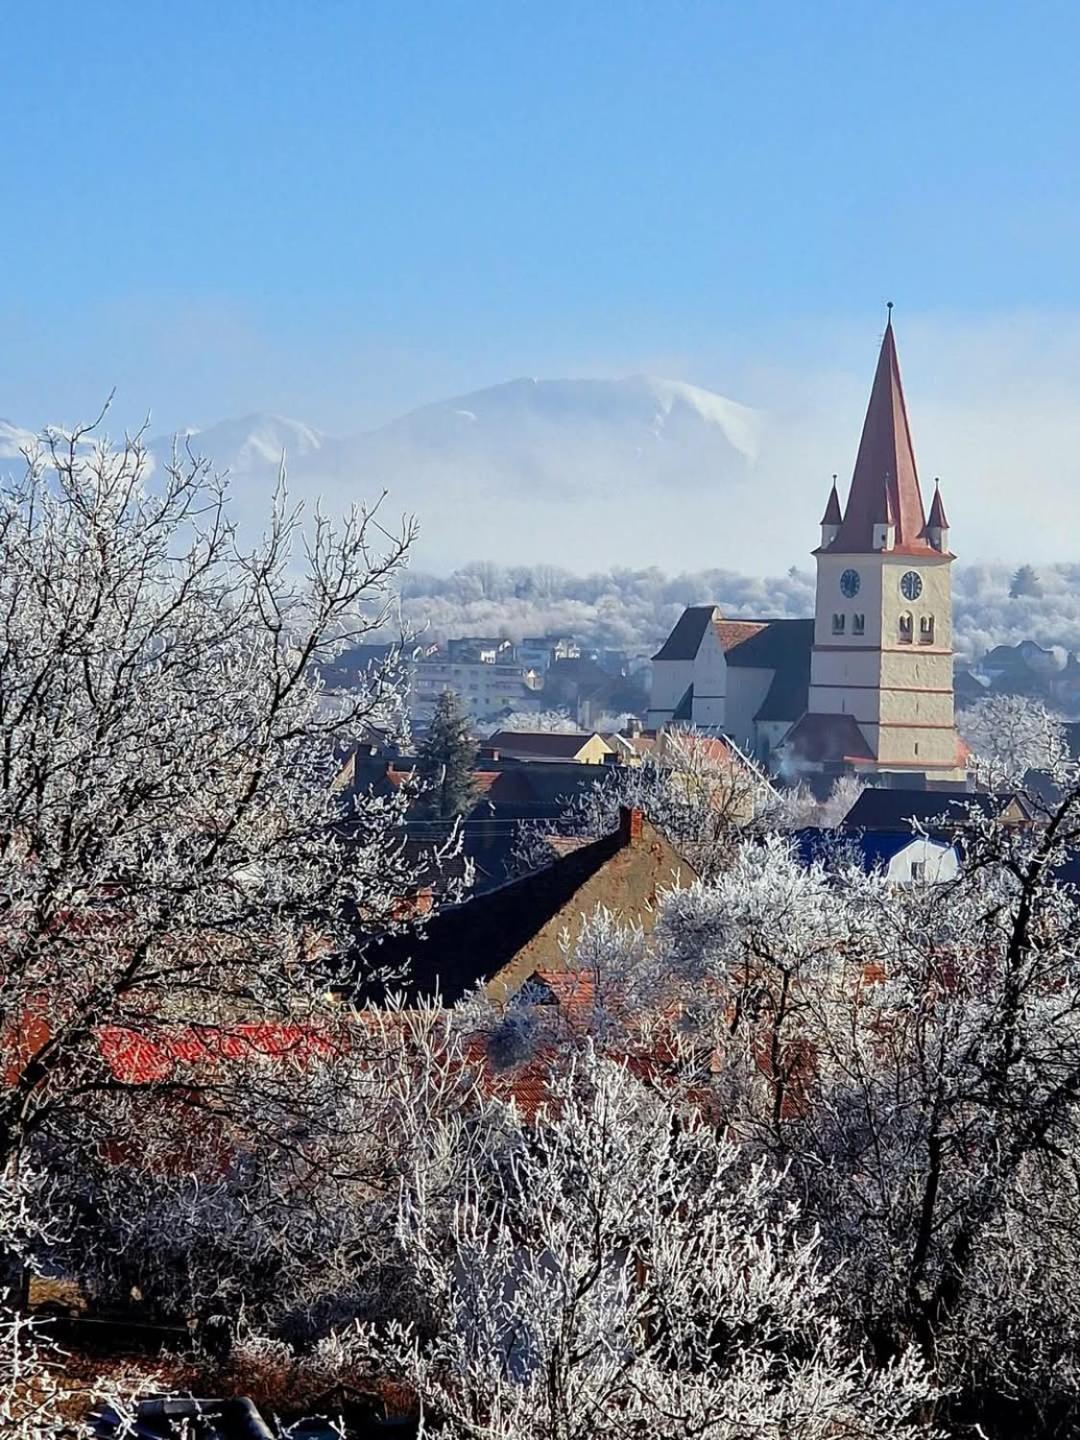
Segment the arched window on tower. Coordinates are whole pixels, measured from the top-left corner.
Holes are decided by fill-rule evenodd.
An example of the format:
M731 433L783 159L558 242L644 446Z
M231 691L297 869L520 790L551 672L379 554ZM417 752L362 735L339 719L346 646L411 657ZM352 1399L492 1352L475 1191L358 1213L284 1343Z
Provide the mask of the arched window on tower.
M834 613L832 617L832 633L835 635L842 635L845 631L845 615L840 613Z
M865 615L857 612L853 617L852 634L862 636L865 632Z
M900 614L899 621L899 642L902 644L911 644L913 637L913 616L908 612Z
M935 625L933 615L923 615L920 620L920 633L919 638L921 644L933 644Z

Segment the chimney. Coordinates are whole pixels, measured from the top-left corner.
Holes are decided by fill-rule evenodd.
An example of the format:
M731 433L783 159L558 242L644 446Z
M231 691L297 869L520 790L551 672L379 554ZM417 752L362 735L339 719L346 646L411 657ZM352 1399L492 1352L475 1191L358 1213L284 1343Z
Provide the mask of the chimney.
M628 846L640 842L643 832L643 812L636 808L621 807L619 817L619 836L623 845Z
M627 719L623 733L629 738L633 738L641 735L642 731L642 722L639 716L630 715Z

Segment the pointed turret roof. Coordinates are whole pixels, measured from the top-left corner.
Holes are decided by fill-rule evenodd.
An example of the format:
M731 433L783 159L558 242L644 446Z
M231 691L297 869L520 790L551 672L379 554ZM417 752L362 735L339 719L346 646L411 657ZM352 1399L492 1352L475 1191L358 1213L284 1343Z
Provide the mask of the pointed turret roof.
M949 524L941 497L939 482L935 479L935 491L930 513L927 523L927 527L936 527L947 530Z
M886 521L895 525L895 550L930 550L924 532L926 524L900 373L890 312L881 347L848 498L839 534L829 549L854 554L873 550L873 526Z
M842 513L836 483L836 478L834 474L832 486L825 512L822 517L820 524L840 526L842 522Z

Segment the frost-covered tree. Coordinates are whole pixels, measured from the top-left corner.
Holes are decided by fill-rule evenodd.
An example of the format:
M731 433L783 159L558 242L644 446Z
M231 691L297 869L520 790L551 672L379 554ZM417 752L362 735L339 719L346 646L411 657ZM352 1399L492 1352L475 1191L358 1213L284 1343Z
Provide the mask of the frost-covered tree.
M915 1436L932 1387L912 1355L873 1369L845 1342L816 1238L784 1195L781 1180L764 1165L748 1165L737 1149L691 1107L679 1108L588 1048L550 1086L548 1107L533 1126L511 1111L496 1146L472 1158L447 1231L429 1200L426 1173L418 1171L403 1191L398 1227L403 1256L426 1303L408 1322L360 1328L325 1344L316 1362L347 1372L391 1376L412 1392L425 1432L456 1440L577 1440L643 1434L663 1437L706 1436L713 1440Z
M518 871L526 871L550 860L550 850L545 848L545 835L555 833L597 837L615 830L621 808L637 809L691 860L701 873L709 873L724 863L740 827L765 825L780 810L781 798L755 764L725 740L708 736L690 727L674 727L661 733L653 749L644 754L639 764L612 766L609 773L572 799L557 822L521 824L515 845L515 861Z
M38 1195L41 1212L51 1217L48 1262L76 1281L91 1304L109 1311L126 1308L135 1292L141 1314L158 1323L187 1325L203 1349L226 1352L241 1321L301 1346L358 1316L398 1315L418 1303L400 1263L393 1225L400 1183L422 1163L431 1198L455 1194L465 1157L431 1151L436 1130L448 1139L469 1117L475 1088L448 1013L428 1010L371 1012L359 1025L336 1024L333 1047L267 1059L239 1092L240 1112L214 1125L169 1124L147 1112L138 1095L116 1096L108 1108L111 1132L132 1141L102 1149L90 1134L66 1151L63 1165L52 1165ZM294 1082L284 1099L278 1098L283 1070Z
M1042 586L1037 573L1030 564L1024 564L1015 572L1010 583L1009 596L1013 599L1025 597L1037 597L1042 595Z
M1080 905L1059 871L1080 845L1080 793L1072 790L1039 830L1023 831L971 816L962 875L948 885L894 888L879 874L866 874L841 847L809 867L783 838L745 843L713 881L670 893L651 938L594 924L584 935L580 958L603 1005L576 1008L563 1040L593 1032L615 1053L668 1057L688 1094L708 1093L742 1153L783 1170L792 1195L820 1228L823 1258L842 1273L845 1321L880 1360L916 1347L950 1396L941 1415L1012 1424L993 1433L1063 1434L1078 1422L1080 1306L1068 1277L1080 1259L1080 1213L1075 1182L1080 1124Z
M502 719L497 727L497 731L530 732L574 733L579 729L567 711L555 709L538 711L519 711L513 712Z
M1011 695L989 695L957 713L957 728L972 752L972 764L984 779L992 785L1022 786L1029 771L1051 772L1065 763L1068 757L1067 736L1062 718L1037 700Z
M348 906L374 921L391 919L410 875L391 836L402 802L364 799L345 817L331 788L335 741L363 720L384 718L394 699L377 673L344 712L322 716L313 665L382 623L414 530L385 531L375 511L355 510L337 527L317 511L307 529L279 489L261 542L250 551L238 547L225 485L185 449L154 473L138 435L115 448L82 432L48 432L19 475L0 486L0 733L0 1170L30 1141L62 1146L67 1126L92 1127L104 1099L131 1084L144 1095L177 1093L223 1105L224 1081L204 1085L195 1071L123 1075L106 1053L172 1029L204 1035L217 1027L303 1021L321 1011L330 961L345 938Z

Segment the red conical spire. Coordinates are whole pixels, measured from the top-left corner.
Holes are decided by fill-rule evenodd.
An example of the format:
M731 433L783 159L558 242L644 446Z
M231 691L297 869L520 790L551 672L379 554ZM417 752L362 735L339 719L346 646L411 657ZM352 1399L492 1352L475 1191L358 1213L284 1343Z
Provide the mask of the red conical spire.
M949 524L941 497L939 482L935 479L935 492L926 528L936 527L947 530Z
M892 325L890 312L880 352L847 503L840 531L830 550L853 553L873 551L873 527L884 520L895 526L895 549L930 549L924 536L925 520ZM886 491L886 503L882 502L882 486Z

